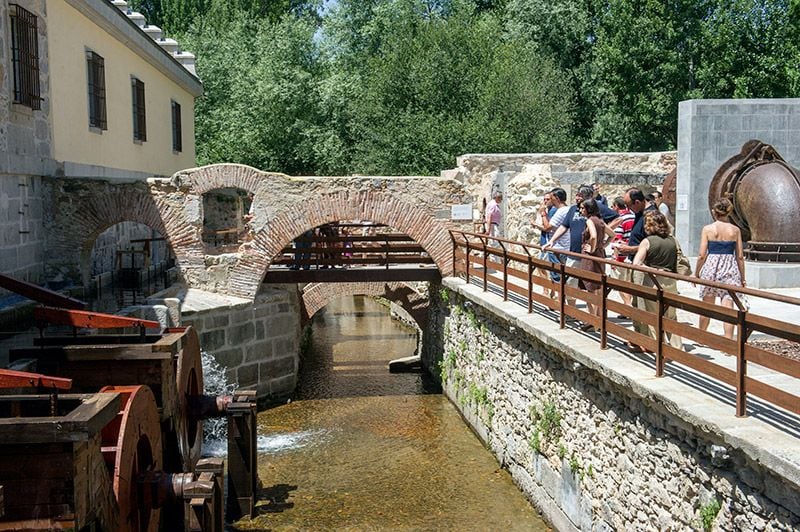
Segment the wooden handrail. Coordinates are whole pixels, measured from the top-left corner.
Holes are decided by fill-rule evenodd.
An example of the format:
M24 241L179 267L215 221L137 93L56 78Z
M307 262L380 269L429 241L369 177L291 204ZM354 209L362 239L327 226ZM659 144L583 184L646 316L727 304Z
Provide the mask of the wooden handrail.
M777 302L800 306L800 298L744 287L738 287L642 266L565 251L547 249L552 253L576 259L589 259L599 264L640 272L650 279L653 286L645 286L612 278L606 275L558 264L539 258L541 246L470 232L452 230L450 234L453 247L453 267L455 275L464 274L468 283L472 277L481 277L483 290L487 292L489 282L500 289L505 300L509 292L526 297L525 305L531 313L534 302L559 313L560 327L565 327L567 314L599 327L601 348L605 349L608 334L639 344L655 354L656 376L661 377L666 363L672 361L686 365L703 374L723 381L736 388L736 416L746 416L748 390L762 399L800 415L800 397L758 381L747 375L747 362L754 362L787 376L797 378L800 373L800 363L748 344L749 335L756 330L783 340L800 343L800 325L750 313L742 304L733 309L662 290L659 279L672 279L725 290L737 301L742 294ZM666 342L666 334L674 332L684 337L701 338L706 346L734 356L737 362L735 371L674 348ZM736 325L738 337L732 341L720 335L704 331L692 325L666 318L666 310L671 307ZM567 297L599 302L596 295L566 285L567 277L599 283L602 290L599 301L600 316L594 316L568 303ZM657 333L655 341L607 319L608 307L613 310L624 308L628 315L653 327ZM606 299L612 289L656 302L658 311L651 312ZM558 301L549 300L532 290L535 285L558 292ZM561 275L558 283L547 277L531 275L534 267ZM526 282L527 286L509 285L509 276ZM500 278L488 275L488 267L503 274ZM524 254L513 250L521 249Z

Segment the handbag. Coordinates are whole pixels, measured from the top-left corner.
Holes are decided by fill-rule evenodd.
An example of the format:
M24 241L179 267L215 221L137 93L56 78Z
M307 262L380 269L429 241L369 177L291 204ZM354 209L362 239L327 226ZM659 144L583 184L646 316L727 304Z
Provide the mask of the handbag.
M692 267L689 259L685 256L677 240L674 236L670 237L675 241L677 252L677 258L676 271L679 275L690 276L692 275Z

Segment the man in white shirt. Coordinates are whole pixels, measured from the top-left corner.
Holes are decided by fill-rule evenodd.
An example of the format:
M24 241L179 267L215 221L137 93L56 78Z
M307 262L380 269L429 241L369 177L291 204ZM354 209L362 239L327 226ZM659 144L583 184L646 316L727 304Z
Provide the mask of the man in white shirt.
M502 203L503 196L500 191L495 191L493 194L493 198L487 205L485 212L485 220L486 234L496 237L503 237L502 224L502 212L500 204Z

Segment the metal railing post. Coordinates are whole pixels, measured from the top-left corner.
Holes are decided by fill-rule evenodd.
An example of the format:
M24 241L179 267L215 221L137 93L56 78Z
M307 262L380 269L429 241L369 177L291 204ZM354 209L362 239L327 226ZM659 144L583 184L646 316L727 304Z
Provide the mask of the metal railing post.
M487 248L487 244L488 240L486 238L482 238L483 254L483 292L487 291L488 275L488 265Z
M566 279L565 266L563 262L561 262L561 258L559 255L559 259L560 265L559 264L560 277L559 281L560 287L560 328L562 329L566 327L566 318L565 314L566 298L565 287L566 289Z
M747 374L747 367L745 355L746 344L749 334L747 327L746 307L736 293L735 291L729 290L730 295L737 307L737 350L736 357L737 361L736 368L736 417L745 417L747 413L746 380Z
M601 290L600 315L601 319L600 330L600 345L601 349L607 349L607 298L610 292L607 285L607 274L601 274Z
M503 253L503 301L508 301L508 276L507 265L508 267L507 251L503 243L498 240L498 244L501 246Z
M527 246L523 247L527 255L528 269L528 313L532 313L533 309L533 301L532 297L533 289L533 269L532 258L528 250Z
M663 319L666 309L663 298L664 291L655 274L647 272L657 290L657 302L656 337L657 341L655 357L656 369L656 377L662 377L664 368L664 356L663 351L665 334L663 330Z

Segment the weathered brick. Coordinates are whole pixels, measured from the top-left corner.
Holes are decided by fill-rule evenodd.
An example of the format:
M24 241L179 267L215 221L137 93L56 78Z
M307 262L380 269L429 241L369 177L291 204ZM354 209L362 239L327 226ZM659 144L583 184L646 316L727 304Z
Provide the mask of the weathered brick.
M251 321L236 321L241 324L232 326L227 329L227 339L229 344L235 346L240 346L248 343L255 338L255 324Z

